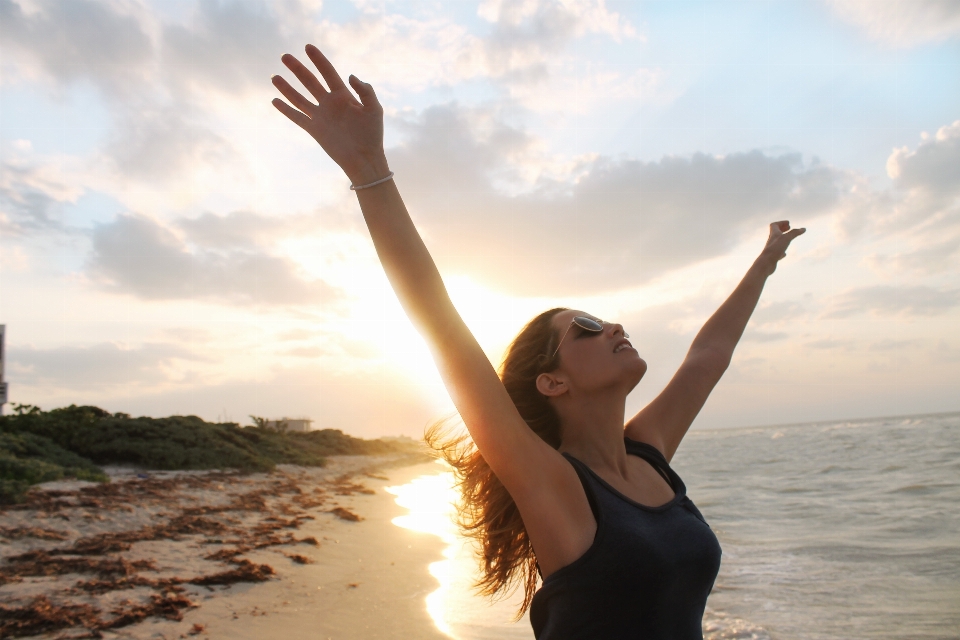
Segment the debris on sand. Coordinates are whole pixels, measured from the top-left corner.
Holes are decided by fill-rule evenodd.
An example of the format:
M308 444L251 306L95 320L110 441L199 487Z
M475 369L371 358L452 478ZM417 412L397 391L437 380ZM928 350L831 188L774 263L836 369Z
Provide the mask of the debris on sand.
M332 487L337 495L352 495L356 493L371 495L375 494L375 491L361 484L357 483L351 481L351 475L345 474L335 479Z
M178 593L169 593L162 595L151 595L148 603L135 603L124 601L111 611L112 618L104 620L100 616L101 610L89 604L56 604L44 595L36 596L26 606L12 607L0 604L0 637L11 638L37 635L43 633L78 627L82 627L89 631L87 635L74 637L101 638L99 631L127 626L141 621L149 617L161 617L177 621L182 620L182 610L198 606L185 596Z
M63 490L36 490L28 492L24 503L0 507L0 514L9 513L12 520L0 527L0 585L40 578L45 586L43 596L25 596L10 588L0 601L0 638L17 638L52 633L62 640L104 637L105 632L156 618L181 621L185 612L200 605L192 601L197 587L228 586L237 583L262 583L278 575L271 565L256 563L243 556L256 550L273 548L295 564L313 564L314 558L283 548L303 544L320 547L317 537L296 535L305 524L334 517L353 523L364 518L331 500L333 495L368 495L375 492L354 480L361 471L328 479L305 481L311 477L280 471L253 479L243 474L218 472L172 476L157 475ZM182 549L195 549L197 554L177 567L158 566L157 559L145 558L139 542L189 541ZM183 570L203 560L222 564L220 570ZM70 531L58 531L45 522L70 521ZM187 636L207 633L206 625L194 624ZM126 591L130 599L105 599L100 596Z
M339 518L343 520L349 521L356 522L363 520L362 517L347 509L342 507L336 507L328 512L335 515Z
M311 564L314 562L311 558L298 554L285 554L284 555L299 564Z
M219 550L204 557L207 560L231 563L235 561L238 556L250 551L251 547L243 545L230 548L226 547Z
M162 617L170 620L182 621L184 609L194 608L198 606L185 596L177 593L168 593L163 595L151 594L149 603L133 603L129 601L123 601L120 606L111 612L115 617L111 620L102 623L97 629L115 629L139 622L149 617Z
M99 610L88 604L57 605L51 602L47 596L41 595L32 599L27 605L20 607L13 607L0 604L0 637L23 637L75 627L96 628L100 623Z
M275 572L271 566L264 564L258 565L246 559L236 561L237 568L229 571L198 577L188 581L191 584L203 586L234 584L240 582L261 582L269 580Z
M92 595L99 595L115 591L140 587L165 588L172 591L182 592L183 588L178 586L176 580L160 580L152 579L139 575L134 575L106 580L99 580L79 581L67 592L72 593L86 593Z
M19 581L24 577L55 576L67 574L93 574L103 578L110 578L114 576L130 576L142 571L157 571L153 560L128 560L119 556L110 556L97 558L75 557L64 557L40 550L10 557L6 566L0 567L0 584Z
M66 533L37 527L30 527L23 526L19 527L0 527L0 537L12 540L21 539L27 537L46 540L55 540L59 541L66 540L70 535Z

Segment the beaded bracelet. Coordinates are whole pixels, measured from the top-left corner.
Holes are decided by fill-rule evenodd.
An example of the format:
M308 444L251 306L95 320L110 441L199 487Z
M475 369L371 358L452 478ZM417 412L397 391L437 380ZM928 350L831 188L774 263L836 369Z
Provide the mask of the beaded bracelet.
M352 183L349 188L354 191L364 189L375 186L393 179L395 173L391 171L386 177L364 185L354 186Z

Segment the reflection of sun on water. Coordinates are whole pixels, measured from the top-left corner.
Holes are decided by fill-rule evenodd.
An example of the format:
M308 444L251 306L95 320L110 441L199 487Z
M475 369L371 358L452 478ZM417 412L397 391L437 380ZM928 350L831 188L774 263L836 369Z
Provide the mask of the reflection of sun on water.
M436 625L443 633L453 636L452 630L446 620L443 609L445 594L450 585L450 563L457 541L456 528L452 518L455 511L454 503L458 497L453 485L453 474L448 472L437 475L420 477L405 485L387 488L386 491L397 496L396 503L410 511L408 515L396 517L392 521L395 525L412 530L437 535L446 545L443 554L446 560L432 563L429 568L430 573L439 580L441 586L427 597L427 608Z
M494 604L476 595L472 589L477 567L473 546L459 535L452 518L455 512L454 504L459 496L453 485L454 481L452 471L433 475L422 476L405 485L387 488L388 492L396 496L396 503L409 510L409 514L394 518L393 523L404 528L439 536L446 546L443 552L444 560L430 564L429 571L440 582L440 586L426 598L427 611L442 632L458 640L527 639L532 637L529 621L525 618L517 623L509 622L520 601L520 593Z

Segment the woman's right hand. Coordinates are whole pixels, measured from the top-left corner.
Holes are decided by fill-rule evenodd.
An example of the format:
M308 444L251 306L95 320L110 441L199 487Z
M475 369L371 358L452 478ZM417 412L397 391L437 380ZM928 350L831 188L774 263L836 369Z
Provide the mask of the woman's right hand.
M807 230L803 228L791 229L788 220L772 222L769 226L769 236L765 246L758 260L764 263L770 275L775 272L778 261L786 257L786 252L793 240Z
M349 82L360 98L360 103L348 89L333 66L315 46L307 44L305 51L324 79L329 89L325 88L311 70L290 54L285 54L281 59L285 66L291 70L316 100L317 105L307 99L279 75L272 76L273 85L292 103L292 107L278 97L271 102L277 109L314 138L331 158L341 167L353 184L364 184L388 176L389 170L383 148L383 110L371 86L350 75Z

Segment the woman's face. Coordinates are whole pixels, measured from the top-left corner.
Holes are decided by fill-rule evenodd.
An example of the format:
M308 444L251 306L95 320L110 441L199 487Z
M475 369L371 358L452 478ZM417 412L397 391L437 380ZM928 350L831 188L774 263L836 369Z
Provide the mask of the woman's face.
M584 316L599 321L597 317L582 311L570 310L557 313L552 320L558 341L566 334L557 353L559 364L556 372L566 377L572 389L588 392L622 386L628 394L642 378L647 368L646 363L626 337L622 325L614 323L602 323L602 332L590 332L571 324L574 316Z

